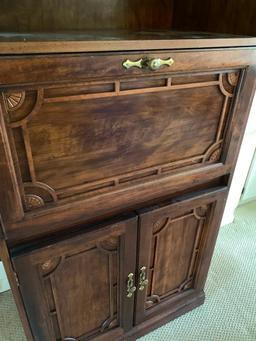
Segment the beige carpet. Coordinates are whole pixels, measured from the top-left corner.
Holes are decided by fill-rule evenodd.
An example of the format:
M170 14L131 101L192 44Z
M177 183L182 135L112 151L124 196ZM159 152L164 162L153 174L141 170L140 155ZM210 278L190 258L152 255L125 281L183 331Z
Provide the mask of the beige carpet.
M256 201L245 206L240 207L237 211L235 222L222 228L219 235L206 286L206 301L204 305L185 315L169 323L140 339L140 341L155 341L159 340L178 341L256 341ZM7 292L0 295L0 341L24 341L25 339L11 293Z

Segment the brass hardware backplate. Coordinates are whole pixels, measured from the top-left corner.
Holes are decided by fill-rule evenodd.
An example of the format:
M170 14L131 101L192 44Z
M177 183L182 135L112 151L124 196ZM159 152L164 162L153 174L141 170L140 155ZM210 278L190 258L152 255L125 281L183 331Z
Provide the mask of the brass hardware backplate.
M134 275L133 273L129 273L127 281L127 296L128 298L132 298L134 293L136 290L136 286L134 286Z
M142 58L136 61L132 61L128 59L127 60L122 63L124 64L122 64L124 68L129 69L133 67L142 68L143 68L143 60Z
M155 71L159 69L163 66L169 66L169 67L174 64L174 61L171 57L167 59L156 58L150 59L146 58L142 58L136 61L132 61L128 59L123 62L122 64L124 68L129 69L133 67L141 68L145 69L148 68L153 71Z
M148 279L146 277L146 268L144 265L142 268L141 266L139 277L139 290L142 291L143 291L148 284Z
M165 59L155 58L148 61L147 64L150 69L154 71L159 69L163 66L169 66L169 67L174 64L174 60L171 58Z

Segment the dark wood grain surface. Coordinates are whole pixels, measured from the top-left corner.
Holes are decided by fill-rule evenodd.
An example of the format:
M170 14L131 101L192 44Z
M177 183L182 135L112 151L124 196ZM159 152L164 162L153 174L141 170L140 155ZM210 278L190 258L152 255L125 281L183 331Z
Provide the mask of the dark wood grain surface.
M34 7L34 0L28 0L21 2L17 0L13 0L10 2L6 0L1 0L0 27L0 31L31 32L52 32L70 30L74 30L79 31L103 28L101 29L167 29L171 26L173 1L171 0L161 0L161 4L156 0L120 0L75 0L71 1L67 0L42 0Z
M95 41L93 42L102 41L125 41L134 40L138 42L146 40L160 40L195 39L224 39L237 38L243 39L250 38L250 36L243 36L230 34L193 31L195 32L189 31L161 30L145 30L141 31L131 30L118 30L96 30L74 31L54 32L56 33L48 32L44 33L34 32L30 33L8 32L0 32L0 42L40 42L63 41Z

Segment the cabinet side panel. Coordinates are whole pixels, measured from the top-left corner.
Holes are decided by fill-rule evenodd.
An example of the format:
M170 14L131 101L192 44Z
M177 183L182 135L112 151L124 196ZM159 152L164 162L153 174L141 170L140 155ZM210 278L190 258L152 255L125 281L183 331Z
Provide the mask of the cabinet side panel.
M9 253L6 244L4 240L0 238L0 259L2 260L11 288L20 317L26 337L27 337L28 341L33 341L33 337L31 332L30 325L28 320L27 315L21 295L18 285L17 281L17 277L15 275L9 255Z

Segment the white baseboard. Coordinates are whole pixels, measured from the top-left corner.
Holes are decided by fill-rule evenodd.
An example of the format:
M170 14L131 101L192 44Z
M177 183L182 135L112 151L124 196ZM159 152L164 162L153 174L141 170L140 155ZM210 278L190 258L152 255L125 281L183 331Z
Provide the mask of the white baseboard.
M227 200L225 209L221 224L222 226L233 222L235 210L239 204L241 196L246 180L254 154L256 146L256 95L255 95L245 133L242 143L237 163L235 169L234 174L229 193Z
M239 206L245 205L252 202L256 201L256 196L252 197L248 198L250 199L241 199L239 203Z
M233 212L229 213L226 212L226 214L224 214L221 224L221 227L229 224L233 223L234 219L234 214Z
M2 262L0 262L0 293L6 291L10 289L9 283L3 266Z

